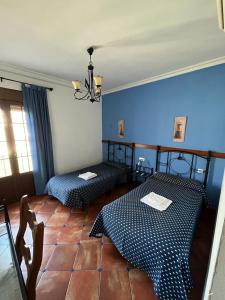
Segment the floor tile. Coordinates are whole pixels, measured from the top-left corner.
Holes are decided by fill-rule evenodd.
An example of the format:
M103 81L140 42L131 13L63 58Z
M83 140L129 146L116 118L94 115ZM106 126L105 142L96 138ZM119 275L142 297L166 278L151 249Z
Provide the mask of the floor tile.
M48 220L46 224L48 226L63 226L66 222L68 219L70 215L70 213L66 212L68 213L63 212L65 213L56 213L52 214L52 215Z
M18 233L19 225L20 224L11 224L11 229L12 235L14 239L15 242L17 234Z
M123 258L119 252L113 244L105 244L103 245L102 254L102 268L105 270L118 269L122 270L126 270L128 262Z
M70 215L66 222L65 223L66 226L79 226L84 224L85 217L83 213L72 213L74 214L70 214Z
M146 299L151 300L156 300L158 299L154 292L152 283L149 277L143 272L137 269L132 269L129 273L130 284L131 288L132 300L142 300Z
M20 218L19 214L12 214L10 218L10 222L11 226L14 225L21 223L20 222Z
M92 208L93 207L89 208L88 212L86 216L85 222L87 223L94 222L98 215L101 209L98 207L94 207Z
M58 237L60 233L60 229L56 227L45 227L44 230L44 244L56 244L58 240Z
M71 209L67 207L60 203L60 205L59 203L55 210L55 213L71 213Z
M56 246L54 245L44 245L43 248L43 254L41 268L40 268L41 270L46 269L48 262L50 258L53 253Z
M76 255L78 250L78 246L77 245L73 245L70 244L66 245L57 245L54 250L54 251L49 260L46 268L47 268L48 271L67 271L71 269L72 269Z
M71 213L84 213L84 210L81 208L72 208L71 211Z
M42 212L53 213L57 207L58 206L58 202L52 200L48 200L44 205L39 208L41 209L38 209L38 212Z
M10 214L14 214L14 213L18 214L20 209L20 202L15 202L17 203L10 204L8 207L8 213Z
M42 208L43 206L44 208L45 202L41 202L39 203L33 204L30 206L31 208L35 213L41 210Z
M101 251L101 246L100 242L93 241L89 241L84 243L80 243L79 249L75 260L74 266L75 270L95 270L100 267Z
M67 272L65 271L63 272L57 271L44 272L37 286L36 293L36 300L48 300L52 299L57 300L61 300L65 299L65 297L67 289L71 274L71 272Z
M89 225L85 225L82 230L81 239L81 241L86 241L95 240L101 242L101 238L89 237L89 234L93 226L93 224L87 224Z
M103 243L112 244L113 243L112 240L104 235L102 239Z
M37 199L34 199L32 196L31 199L29 199L28 203L30 208L33 210L35 206L40 204L43 205L44 205L45 201L45 198L38 197Z
M57 239L57 243L62 244L66 244L70 243L74 244L80 241L82 230L82 228L84 227L80 226L72 227L64 227L60 228L59 234Z
M49 219L52 215L51 213L36 213L36 219L38 223L44 222L42 223L46 224Z
M116 270L106 271L103 270L100 274L101 278L100 287L100 300L132 300L131 295L129 279L127 271Z
M99 281L100 273L96 271L92 271L88 270L89 271L77 271L73 273L72 274L69 284L65 300L98 300L99 298Z

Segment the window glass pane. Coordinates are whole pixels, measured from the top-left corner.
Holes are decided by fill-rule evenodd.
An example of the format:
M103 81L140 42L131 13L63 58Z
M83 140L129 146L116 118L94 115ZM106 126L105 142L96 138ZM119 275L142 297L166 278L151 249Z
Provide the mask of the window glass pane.
M0 141L6 141L5 130L4 125L0 123Z
M0 123L4 123L3 114L2 109L0 109Z
M0 178L12 175L10 163L10 160L8 159L0 159Z
M23 164L21 156L20 158L17 158L19 170L20 174L22 169L23 171Z
M31 153L30 144L27 144L27 151L29 156L31 156Z
M12 175L11 167L9 157L8 147L7 142L5 128L4 118L2 109L0 107L0 178Z
M23 117L22 108L19 106L11 106L11 115L12 123L23 123Z
M7 143L5 142L0 142L0 159L3 159L8 158L8 152Z
M0 141L6 141L5 126L3 117L3 113L1 109L0 110Z
M4 161L5 171L5 176L9 176L12 175L10 163L10 160L9 159L5 159Z
M28 172L29 170L29 161L28 157L24 157L22 158L23 162L23 166L24 172Z
M24 128L24 124L13 124L13 128L14 136L15 140L26 140L25 130Z
M29 166L30 170L34 170L33 169L32 156L31 155L28 157L29 161Z
M29 142L29 138L27 126L28 125L24 124L25 126L24 125L25 132L25 136L27 141L28 140Z
M28 155L27 151L26 142L24 141L18 141L14 142L16 143L16 149L17 157L23 156L27 156Z
M29 172L30 170L29 162L29 158L27 157L20 157L19 159L18 157L19 172L22 173Z
M12 123L16 149L16 153L18 162L19 172L21 173L28 172L33 170L32 162L31 161L31 154L29 141L28 136L27 126L25 118L25 114L23 108L20 106L12 105L10 107Z

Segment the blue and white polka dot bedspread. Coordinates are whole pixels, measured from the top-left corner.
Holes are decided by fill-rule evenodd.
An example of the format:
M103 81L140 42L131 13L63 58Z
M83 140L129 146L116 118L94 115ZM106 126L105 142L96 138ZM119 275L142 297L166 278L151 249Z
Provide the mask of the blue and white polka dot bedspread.
M136 267L147 273L152 280L154 285L154 289L159 298L172 300L181 299L187 299L187 294L192 287L192 280L189 261L194 232L201 209L203 201L205 195L201 185L193 181L162 173L157 173L146 182L122 197L103 207L96 220L90 233L90 236L100 236L103 234L109 237L123 256ZM174 201L167 210L161 212L141 202L140 199L152 191Z
M53 196L59 200L65 205L69 207L76 208L80 208L85 206L99 197L106 192L112 189L117 184L126 180L127 169L117 164L110 163L112 164L107 163L101 163L78 171L72 172L54 177L50 179L46 187L48 195ZM91 179L86 181L78 177L78 175L89 171L96 173L97 177Z

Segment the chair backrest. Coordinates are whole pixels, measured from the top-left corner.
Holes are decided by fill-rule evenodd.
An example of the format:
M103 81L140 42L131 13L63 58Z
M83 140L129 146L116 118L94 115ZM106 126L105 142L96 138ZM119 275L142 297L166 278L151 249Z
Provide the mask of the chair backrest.
M29 208L28 201L28 195L21 197L20 208L20 223L15 246L19 264L21 265L22 259L24 258L27 270L27 274L26 287L29 300L34 300L36 296L36 282L38 274L41 264L42 260L43 248L44 224L43 222L37 223L36 217L34 212ZM24 237L27 227L27 223L32 232L33 244L33 253L32 257L29 246L25 242Z

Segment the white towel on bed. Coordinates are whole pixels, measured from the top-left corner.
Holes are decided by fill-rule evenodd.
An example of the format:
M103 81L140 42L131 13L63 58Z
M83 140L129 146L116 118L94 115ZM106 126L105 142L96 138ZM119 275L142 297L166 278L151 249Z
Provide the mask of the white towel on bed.
M95 173L90 172L86 172L86 173L81 174L80 173L78 177L84 179L84 180L88 180L93 178L97 176L97 174Z
M164 197L153 192L150 193L143 197L140 201L158 210L163 211L167 209L170 205L172 202L172 201Z

